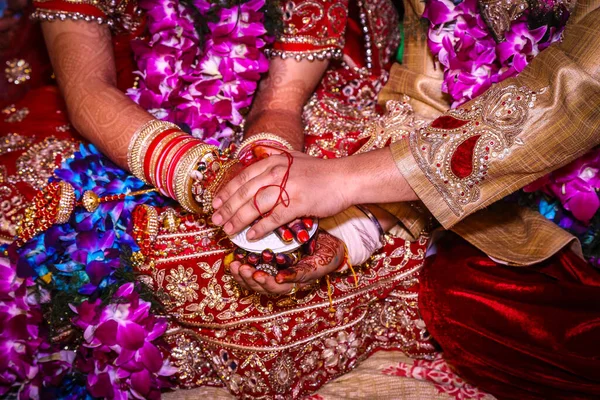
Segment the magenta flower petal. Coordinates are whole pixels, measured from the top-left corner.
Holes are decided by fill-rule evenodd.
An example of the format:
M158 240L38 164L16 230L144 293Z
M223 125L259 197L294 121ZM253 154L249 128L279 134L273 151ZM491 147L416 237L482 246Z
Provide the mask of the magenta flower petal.
M117 322L113 320L109 320L100 324L94 333L97 338L105 345L110 346L117 344L117 334L119 327Z
M151 383L150 374L147 369L142 371L136 372L132 374L131 379L132 389L144 396L148 394L151 387Z
M144 328L138 324L133 322L123 322L118 328L116 337L118 344L122 346L127 349L134 350L140 349L144 344L146 337L146 332Z
M150 372L157 373L161 369L163 362L163 358L161 352L154 345L147 341L139 352L141 361Z

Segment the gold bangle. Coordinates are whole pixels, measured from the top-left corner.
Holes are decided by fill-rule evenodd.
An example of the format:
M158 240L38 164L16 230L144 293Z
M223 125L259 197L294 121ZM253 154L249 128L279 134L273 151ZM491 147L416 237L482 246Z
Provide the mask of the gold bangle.
M152 184L156 187L158 186L158 182L154 182L153 179L157 176L156 171L157 164L159 156L165 146L174 139L180 136L186 136L187 133L180 131L170 134L162 140L158 144L153 152L152 157L150 161L150 180ZM168 165L167 163L164 164Z
M216 189L218 188L226 174L229 169L239 162L239 160L234 158L226 163L227 164L222 165L220 170L216 177L204 191L202 195L202 205L204 214L208 214L213 211L212 204L212 200L214 196Z
M165 167L170 165L172 160L175 155L181 148L187 144L192 141L199 140L194 137L190 136L178 143L166 154L165 159L161 173L160 181L166 185L168 185L167 178L167 173L169 169L168 167ZM164 188L160 188L162 195L169 196L168 188L166 186ZM174 173L173 178L174 180L176 176Z
M142 158L145 154L149 142L148 138L157 136L161 132L168 129L178 129L177 125L171 123L158 120L150 120L143 125L135 132L130 141L127 153L127 164L132 174L148 184L143 172L143 162Z
M180 160L175 169L173 184L173 191L175 195L175 199L187 212L199 213L202 211L198 204L194 200L191 188L192 188L193 179L191 173L197 166L202 156L206 154L207 148L216 149L216 147L204 144L201 144L188 151Z
M234 154L234 158L239 158L239 157L247 147L259 141L266 140L272 141L282 145L284 147L289 150L293 150L292 145L284 139L274 134L265 132L257 134L251 136L242 142L239 147Z

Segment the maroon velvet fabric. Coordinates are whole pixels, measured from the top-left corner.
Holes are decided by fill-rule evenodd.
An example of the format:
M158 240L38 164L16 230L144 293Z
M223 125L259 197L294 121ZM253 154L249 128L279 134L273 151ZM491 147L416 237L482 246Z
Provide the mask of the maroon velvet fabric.
M439 344L447 361L464 379L501 399L600 399L600 273L570 251L564 250L549 260L532 267L509 267L498 264L458 237L452 236L440 243L438 254L429 260L423 269L419 302L422 316L430 332Z

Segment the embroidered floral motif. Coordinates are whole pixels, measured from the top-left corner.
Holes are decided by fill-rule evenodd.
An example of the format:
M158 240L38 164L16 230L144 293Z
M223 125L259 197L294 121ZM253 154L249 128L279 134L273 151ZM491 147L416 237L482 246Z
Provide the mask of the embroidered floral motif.
M167 283L166 288L167 292L176 303L179 306L186 302L190 302L198 299L198 294L199 286L197 282L197 275L194 274L192 268L185 269L181 264L175 269L169 270L170 274L166 278Z
M404 138L408 137L409 133L421 128L426 124L426 120L417 119L411 106L408 104L409 98L406 95L402 101L391 100L386 103L387 113L380 117L374 122L358 136L359 139L368 138L368 141L354 154L367 152L375 149L379 149Z
M338 368L343 367L356 358L358 349L361 343L354 332L348 334L342 330L334 337L325 340L325 349L322 353L322 357L324 360L324 364L326 368Z
M200 343L184 335L173 335L167 339L175 343L171 351L171 359L173 363L178 369L178 381L185 387L191 387L201 384L205 377L212 375L210 365L204 357L202 347ZM200 376L200 371L209 371L204 376Z
M440 353L432 360L415 360L413 365L402 362L395 366L390 366L382 371L382 375L388 375L411 378L432 383L441 394L446 394L458 400L475 400L494 399L491 395L481 391L467 383L454 373L443 359Z
M69 140L59 140L53 137L49 137L43 141L32 146L22 155L19 158L16 163L17 170L17 174L9 177L10 183L23 182L29 183L34 188L38 190L44 187L56 168L64 161L72 157L76 150L76 142Z
M296 370L294 360L287 354L282 354L276 361L273 367L273 370L269 377L270 383L277 393L285 393L296 378Z
M504 33L509 29L511 22L515 20L523 14L529 7L527 0L479 0L481 13L490 28L494 34L496 38L502 39L504 37Z
M493 160L501 160L508 156L514 146L523 145L522 140L518 137L529 114L529 109L533 108L538 94L524 87L511 86L490 89L487 93L473 102L471 108L452 110L438 118L426 127L410 134L410 143L412 152L420 168L440 193L452 211L459 217L463 212L463 207L480 199L480 189L478 185L485 180Z
M294 57L298 60L305 58L311 61L316 59L341 58L341 50L344 46L344 36L348 15L348 0L337 0L330 2L325 2L306 0L298 0L296 1L287 1L283 6L284 33L278 40L273 49L268 49L267 54L271 57Z

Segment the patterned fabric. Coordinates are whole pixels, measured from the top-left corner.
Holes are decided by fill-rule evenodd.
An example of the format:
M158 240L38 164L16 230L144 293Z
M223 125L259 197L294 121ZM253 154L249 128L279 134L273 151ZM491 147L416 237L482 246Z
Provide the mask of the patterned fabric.
M479 138L497 135L500 130L487 128L486 134L470 141L457 141L453 146L431 147L425 145L427 151L432 150L436 160L412 155L421 153L425 138L416 132L410 142L400 141L393 144L392 148L398 167L425 205L445 228L457 227L462 232L471 232L469 240L488 254L496 254L500 260L519 265L540 261L572 241L572 237L558 233L558 239L548 236L549 231L555 233L560 229L543 229L539 227L552 224L541 217L524 220L515 215L497 226L478 220L482 215L466 218L529 183L581 156L600 143L597 132L600 128L600 93L597 89L600 78L600 53L595 50L594 42L600 33L600 15L599 2L580 2L566 31L563 42L552 46L534 60L518 77L510 79L491 89L488 94L463 106L466 114L482 106L491 109L495 107L508 118L507 102L493 94L508 92L524 87L537 92L547 88L544 94L537 95L537 100L527 113L522 113L518 130L500 140L510 140L511 145L495 151L489 162L478 151L487 147ZM462 131L448 132L448 140L459 137L476 138L476 130L464 137ZM521 247L516 243L523 238L514 235L514 231L527 232L527 247ZM465 175L468 171L458 165L474 167L473 172L486 176L484 180ZM394 77L387 90L387 98L395 90L402 92L400 87L393 88L401 81ZM444 116L431 127L441 126L450 121L449 116ZM513 245L507 245L495 239L500 237L515 241ZM449 180L449 187L443 196L440 192L445 180ZM459 184L467 190L453 190ZM502 159L497 156L508 150ZM462 200L468 193L470 201ZM462 228L456 224L464 220ZM493 146L504 143L495 141Z
M349 14L344 42L340 56L345 57L340 61L332 62L332 66L327 70L323 79L304 109L303 118L306 124L306 131L305 147L308 154L318 157L337 158L353 154L368 142L374 141L377 136L365 130L382 112L375 100L383 85L387 81L394 54L400 42L397 12L390 0L375 0L366 2L351 2L350 11L358 7L358 12ZM275 49L281 48L283 53L312 52L316 48L310 45L301 50L289 44L286 35L275 45ZM391 142L387 139L383 140L382 146Z
M439 356L432 360L414 360L397 351L377 352L351 372L333 380L322 387L314 394L303 399L307 400L376 399L429 400L493 400L494 397L470 386L450 370L448 366ZM191 390L181 390L163 395L165 400L191 400L201 398L208 398L216 400L231 400L235 398L222 388L212 388L205 387Z
M243 398L286 398L306 395L326 382L352 369L361 361L379 349L400 349L411 356L431 358L436 353L417 311L418 275L424 261L427 238L412 242L392 238L387 244L360 273L357 285L351 275L332 277L333 311L329 304L326 281L319 286L292 296L271 297L243 290L223 268L223 255L231 251L231 244L220 230L210 226L203 218L182 213L175 208L159 209L141 205L134 214L134 234L142 250L136 255L138 269L146 275L144 279L162 297L162 301L173 320L167 338L173 347L172 362L179 367L181 385L191 387L207 382L208 377L201 365L208 364L231 392Z

